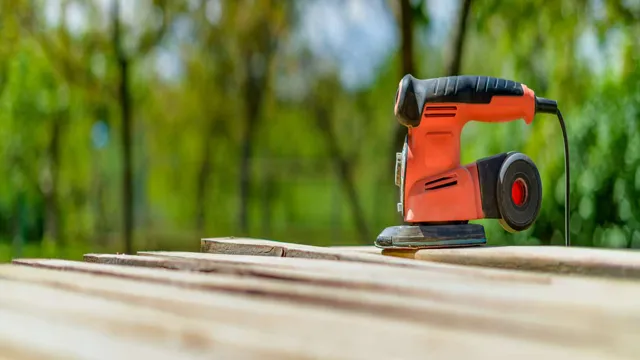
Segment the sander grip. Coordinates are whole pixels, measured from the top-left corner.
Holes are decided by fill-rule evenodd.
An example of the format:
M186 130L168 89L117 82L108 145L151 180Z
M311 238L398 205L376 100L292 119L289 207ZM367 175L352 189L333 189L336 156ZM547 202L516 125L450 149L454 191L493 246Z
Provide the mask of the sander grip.
M394 115L401 124L408 127L416 127L420 124L424 107L428 103L456 103L479 104L489 104L494 96L507 96L520 97L525 94L525 89L521 83L506 79L486 76L461 75L427 79L418 79L407 73L401 80L396 93Z

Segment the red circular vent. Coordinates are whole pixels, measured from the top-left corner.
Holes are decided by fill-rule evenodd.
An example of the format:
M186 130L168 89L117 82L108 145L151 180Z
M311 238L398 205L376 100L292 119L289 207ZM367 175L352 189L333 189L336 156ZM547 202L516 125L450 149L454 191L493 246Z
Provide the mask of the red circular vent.
M511 193L512 200L516 206L522 206L525 202L527 198L527 189L526 184L521 178L517 178L514 182L512 186Z

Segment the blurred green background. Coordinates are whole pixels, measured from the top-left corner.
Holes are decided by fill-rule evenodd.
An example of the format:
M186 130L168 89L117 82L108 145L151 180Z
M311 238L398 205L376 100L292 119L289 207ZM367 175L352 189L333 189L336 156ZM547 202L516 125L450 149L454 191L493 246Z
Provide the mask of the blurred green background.
M145 249L198 250L200 237L245 236L320 245L371 244L382 228L401 222L395 207L399 190L394 184L394 162L404 130L393 117L393 100L399 79L407 73L423 78L457 74L478 74L509 78L526 84L540 95L558 100L567 124L571 150L571 233L574 246L640 247L640 69L640 6L638 2L594 0L461 0L252 0L0 0L0 261L18 257L78 258L89 251L128 252ZM520 234L508 234L494 221L485 221L490 244L563 245L564 179L562 137L556 117L541 114L529 127L522 120L504 124L471 123L463 130L463 162L511 150L526 152L538 165L543 179L543 209L534 227Z

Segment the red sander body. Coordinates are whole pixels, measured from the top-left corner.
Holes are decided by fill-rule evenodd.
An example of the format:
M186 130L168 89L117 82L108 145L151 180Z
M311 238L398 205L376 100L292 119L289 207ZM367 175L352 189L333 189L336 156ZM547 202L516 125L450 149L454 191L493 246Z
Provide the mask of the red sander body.
M484 227L479 224L469 224L469 220L486 219L497 219L505 230L512 232L527 230L535 221L542 205L542 183L537 167L529 157L520 152L507 152L464 165L460 164L460 135L465 124L472 120L498 123L522 119L530 125L537 113L549 113L557 115L561 123L565 145L566 196L565 223L565 242L569 246L568 220L569 198L568 147L564 122L555 101L538 97L526 85L510 80L484 76L455 76L421 80L407 74L400 82L396 95L394 113L398 121L408 129L403 149L396 157L396 183L400 188L400 201L398 209L407 224L385 228L374 244L381 248L432 248L485 245L486 241Z

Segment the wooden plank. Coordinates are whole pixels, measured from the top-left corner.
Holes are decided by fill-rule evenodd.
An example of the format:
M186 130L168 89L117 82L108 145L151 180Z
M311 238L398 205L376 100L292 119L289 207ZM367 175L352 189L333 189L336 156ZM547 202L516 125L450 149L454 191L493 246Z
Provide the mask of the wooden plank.
M444 298L436 290L428 296L411 296L396 292L367 291L338 287L327 289L311 284L295 284L270 280L232 279L227 276L203 277L193 284L194 274L178 274L173 276L163 275L164 279L187 277L182 280L193 286L201 286L218 290L227 290L235 286L235 290L262 296L290 300L295 304L304 303L322 305L332 308L384 317L469 332L479 331L500 336L506 336L529 341L556 342L569 346L619 347L624 349L637 344L635 335L640 331L637 324L630 317L636 309L638 287L623 283L622 288L635 290L636 296L630 296L627 306L612 309L608 300L595 303L590 307L583 304L575 304L575 294L565 290L563 306L548 306L560 298L545 298L544 293L532 294L527 301L518 301L526 298L503 298L501 303L490 295L496 291L494 287L474 288L480 295L467 291L467 295L453 292ZM137 272L148 269L133 268L123 269L118 268L112 270L122 277L123 270ZM504 291L504 296L520 292L512 286ZM74 263L71 267L77 270L85 270L89 268ZM433 288L446 288L452 285L441 283ZM457 287L459 291L472 285L462 284ZM219 281L226 277L222 288ZM593 324L608 324L594 328ZM38 261L40 265L50 263Z
M1 277L41 286L38 292L30 294L29 301L46 310L39 314L40 318L64 316L65 321L101 325L105 321L122 335L138 341L138 337L155 339L157 334L164 335L156 339L158 345L171 340L170 332L183 333L183 337L199 337L194 340L174 338L188 348L204 353L209 356L217 355L223 358L342 358L346 352L356 358L365 358L370 351L378 351L391 356L398 351L393 344L385 343L373 347L365 332L370 326L369 335L386 336L386 331L395 331L412 339L420 349L425 350L411 330L418 331L417 335L423 336L428 333L417 328L394 322L365 318L356 315L340 314L302 306L294 307L219 293L208 293L109 277L22 267L12 268L0 267ZM339 329L354 330L350 343L342 344L345 348L334 348L344 340L337 337ZM14 304L19 302L20 288L25 284L16 283L11 289ZM232 345L235 352L217 353ZM127 327L125 334L121 333L121 327ZM80 315L69 317L71 308L74 314ZM407 351L417 351L410 345ZM42 289L45 285L55 289Z
M42 350L41 336L42 330L39 326L27 325L30 319L16 318L15 314L8 314L14 318L7 318L8 311L0 309L0 320L3 323L16 323L23 324L23 328L30 327L34 330L31 337L17 336L9 329L0 327L0 360L38 360L43 359L62 360L75 359L67 353L69 352L57 351L48 351Z
M269 277L286 276L290 280L294 275L306 280L303 276L313 276L317 282L324 277L330 277L330 281L334 281L336 276L341 279L352 280L360 286L381 282L386 286L407 287L411 288L422 287L427 290L447 284L464 284L464 286L490 286L492 294L502 289L508 294L521 294L525 298L532 296L526 291L537 287L549 294L557 290L564 294L569 293L571 297L578 291L604 295L611 292L619 293L624 292L626 296L635 296L638 288L635 283L622 282L615 279L597 279L493 269L486 275L483 268L449 266L465 270L459 272L453 271L443 272L438 268L419 268L391 267L379 264L351 262L339 262L326 260L268 257L245 255L228 255L204 253L178 252L138 252L142 255L176 259L196 260L186 266L201 271L217 271L225 265L236 266L237 270L231 269L227 271ZM113 259L112 255L89 254L87 258L97 258L91 261L120 263L127 260ZM583 300L605 301L607 297L590 296ZM296 272L275 271L279 269L299 270ZM459 293L456 297L463 296Z
M227 238L201 239L201 252L206 253L233 255L242 255L295 258L320 260L345 261L379 264L408 268L429 269L446 273L453 273L467 276L496 278L523 281L531 280L540 282L540 278L534 278L525 273L515 271L511 272L497 271L481 268L468 268L441 263L436 263L386 256L356 252L342 251L336 249L258 239L225 237Z
M160 359L171 359L172 355L187 359L195 358L185 353L176 353L162 346L151 346L135 343L113 336L107 331L96 331L88 327L77 326L67 319L63 321L48 321L38 312L29 314L27 308L17 312L15 308L4 308L7 304L3 302L0 311L0 358L25 360L36 359L114 359L126 357L134 357ZM5 291L12 291L16 289L10 286ZM25 302L30 303L27 298Z
M609 314L627 316L629 311L635 311L637 304L636 297L640 295L640 286L625 282L542 276L550 282L528 283L506 282L487 279L480 280L459 276L446 276L425 270L397 269L379 265L295 259L191 253L152 252L160 257L99 254L88 254L85 258L89 261L98 263L154 267L182 270L236 274L241 276L294 281L313 285L377 291L383 293L392 293L434 301L475 307L480 304L498 312L508 311L512 315L522 311L529 315L533 308L554 313L549 316L561 316L567 312L586 319L595 311L605 311ZM608 305L612 294L617 294L621 299L614 309ZM591 295L575 299L576 293L588 293ZM281 262L286 263L291 267L272 266ZM254 259L246 264L245 259ZM237 264L232 262L239 257Z
M546 281L542 277L532 277L535 273L520 271L524 268L501 266L499 261L491 262L485 260L491 257L479 258L472 257L467 261L463 255L459 256L455 254L472 254L484 251L489 255L493 248L500 252L501 247L442 249L419 250L421 255L417 258L414 251L385 251L384 256L329 248L287 243L274 241L239 238L202 239L201 251L205 253L211 253L231 255L239 255L317 259L346 261L362 263L372 263L405 268L429 269L443 273L456 274L478 278L486 278L502 279L506 281ZM539 252L547 251L551 253L556 249L566 249L562 247L538 247ZM586 271L581 273L577 271L572 276L589 275ZM439 258L443 261L435 261L438 251L444 255ZM464 266L450 266L452 265L466 265ZM619 279L626 279L621 275ZM504 271L493 271L499 269ZM528 251L524 249L519 251Z
M384 250L382 256L354 251L343 251L339 249L318 247L265 240L234 238L217 238L215 239L203 239L201 250L206 253L256 255L276 257L286 257L335 260L384 264L393 266L436 269L433 265L466 265L462 267L442 267L436 268L444 272L474 274L479 277L489 276L519 279L517 274L530 275L520 270L526 270L543 273L583 276L613 277L623 280L631 280L640 278L640 252L629 250L578 248L569 248L557 246L483 247L447 249L401 250ZM509 273L488 273L479 269L492 269L515 270Z
M384 293L367 289L356 289L341 287L326 288L313 283L294 283L277 279L251 278L228 274L218 274L214 277L198 274L181 274L173 272L158 273L142 268L112 268L97 264L90 264L53 260L21 260L20 263L81 271L107 272L112 274L116 272L119 276L130 276L134 278L163 282L168 281L178 285L223 291L281 300L294 304L305 303L332 308L339 308L354 312L359 312L409 321L427 321L438 325L459 327L465 329L484 326L487 318L492 319L497 317L494 331L503 331L511 335L523 331L523 337L540 318L524 313L522 320L527 323L518 324L518 319L503 319L503 309L492 311L485 309L478 309L476 305L471 306L406 296L402 294Z
M640 252L629 250L585 248L554 246L539 247L529 246L509 246L507 247L497 247L454 249L444 249L422 250L415 252L414 259L435 262L461 265L508 269L512 269L575 275L612 277L634 279L640 278Z
M169 269L231 274L248 277L294 281L309 284L386 291L405 291L409 292L423 288L429 290L444 283L457 280L474 285L492 286L494 289L504 283L489 279L482 279L478 281L457 275L442 274L425 271L408 269L398 269L372 264L345 263L317 260L311 261L300 259L277 258L193 253L160 253L161 256L93 254L85 254L85 261L95 263L139 266L154 267ZM512 292L514 286L509 286L508 291ZM248 257L253 262L244 262ZM284 267L281 261L289 265ZM239 262L233 262L239 257Z
M305 306L299 303L287 304L241 296L235 296L212 290L206 292L175 287L176 283L172 280L164 281L174 286L124 279L127 274L156 274L158 279L206 277L210 279L218 276L175 272L157 269L145 269L112 265L84 264L74 269L59 262L57 267L68 271L60 271L16 266L0 266L0 278L11 280L23 287L19 282L39 286L41 292L32 294L23 305L27 307L33 302L59 317L75 315L70 321L84 321L93 324L97 321L120 321L124 324L131 322L147 327L148 333L156 327L202 335L198 348L203 355L211 355L207 346L217 348L232 341L248 353L223 358L251 358L249 350L253 348L266 348L297 358L340 358L365 359L410 358L436 356L442 358L507 359L524 354L530 358L545 356L587 359L623 359L627 352L639 350L616 345L611 349L602 346L598 347L563 346L562 342L520 339L509 335L499 335L489 332L454 330L422 323L416 323L332 309ZM114 307L136 307L128 319ZM144 336L145 331L130 329L129 335ZM25 296L18 294L13 301L18 302ZM82 273L68 270L93 271L98 273ZM52 287L48 292L42 287ZM54 264L45 260L42 264Z
M35 285L7 280L3 277L0 282L0 345L7 345L13 350L12 359L27 359L33 354L45 354L40 358L89 359L110 359L129 358L152 359L205 359L201 352L204 348L209 355L228 356L232 355L253 354L253 358L270 355L211 341L207 342L207 328L202 326L187 328L185 321L178 317L155 310L150 310L143 307L134 307L127 304ZM7 266L3 265L1 270L6 270Z
M382 253L382 249L378 248L374 246L331 246L330 248L339 250L344 251L351 251L360 252L379 255Z
M341 260L382 263L390 263L403 264L392 259L359 252L341 251L341 250L328 247L321 247L299 244L286 243L268 240L249 238L243 238L226 237L222 238L210 238L201 240L201 252L228 254L285 257L290 257L314 259Z
M217 254L212 253L175 252L149 251L139 251L138 255L199 260L204 260L208 264L227 264L231 266L254 265L261 267L293 269L325 273L346 273L355 278L363 278L383 277L393 279L394 282L408 280L423 282L427 281L442 280L453 278L463 278L475 281L502 282L512 284L534 283L548 285L552 283L552 277L540 274L528 274L523 272L478 268L464 268L447 264L421 264L424 266L397 267L376 263L326 260L322 259L315 259L311 260L304 258ZM94 258L103 257L102 262L108 263L109 255L87 254L84 261L93 261Z

